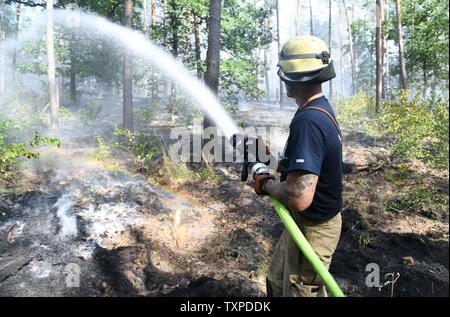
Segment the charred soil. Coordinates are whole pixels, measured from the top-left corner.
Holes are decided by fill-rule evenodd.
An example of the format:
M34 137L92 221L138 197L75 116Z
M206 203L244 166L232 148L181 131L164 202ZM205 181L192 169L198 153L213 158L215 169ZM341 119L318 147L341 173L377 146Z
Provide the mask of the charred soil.
M62 147L23 167L16 178L3 183L0 198L0 296L265 296L265 273L272 253L283 228L268 198L256 196L250 182L241 183L239 164L214 164L214 177L209 177L203 165L193 164L186 166L197 176L190 179L169 179L162 174L163 158L156 158L145 175L133 168L133 158L126 153L116 153L113 161L99 162L89 156L93 146L82 147L72 142L62 142ZM345 162L343 224L341 238L333 259L330 271L347 296L448 296L448 208L423 199L421 190L431 195L441 195L448 200L448 172L429 170L421 166L387 161L376 149L390 140L374 140L355 132L346 138L344 150ZM381 289L366 286L367 266L370 262L379 265ZM110 169L115 163L119 163L120 169ZM398 276L393 286L389 281ZM266 112L266 117L276 117Z

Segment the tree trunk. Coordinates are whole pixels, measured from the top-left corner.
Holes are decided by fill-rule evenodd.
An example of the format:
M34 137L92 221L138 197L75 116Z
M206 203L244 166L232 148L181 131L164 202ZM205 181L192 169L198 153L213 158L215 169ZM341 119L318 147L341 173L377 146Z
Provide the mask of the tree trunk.
M156 29L157 25L156 6L156 0L152 0L151 4L152 16L151 22L152 24L152 38L156 43ZM154 99L158 94L158 78L157 74L153 69L152 72L152 99Z
M329 0L329 39L329 52L331 56L332 54L332 15L332 0ZM329 83L329 97L332 98L332 92L333 88L332 84L332 80L330 80Z
M15 42L13 50L12 65L12 79L13 83L15 82L16 78L16 74L17 54L17 48L19 32L19 26L21 10L21 5L19 2L17 6L16 16L15 35Z
M125 128L132 132L134 131L133 118L132 90L132 62L130 52L125 47L123 54L123 128ZM125 0L125 4L124 25L128 28L132 28L133 1L134 0Z
M185 31L184 46L184 53L186 60L188 60L191 49L190 34L190 33L191 32ZM190 8L187 9L187 14L184 20L185 24L185 30L187 30L189 30L191 26L191 21L192 9Z
M384 35L385 55L385 87L384 91L385 93L385 98L387 98L387 100L390 100L389 94L390 92L390 70L389 53L389 49L387 41L388 38L387 31L385 37ZM385 19L387 23L388 26L389 24L389 1L386 1L386 12Z
M142 3L143 1L143 30L145 34L147 31L147 0L143 0Z
M313 19L312 6L312 2L313 1L309 0L309 4L310 18L310 33L313 37L314 36Z
M266 101L269 102L271 97L270 84L269 73L268 69L265 73L265 81L267 94L266 97ZM267 14L264 19L264 26L267 32L270 28L269 23L269 15ZM265 49L264 50L264 59L266 66L268 62L268 48L267 48ZM264 5L265 9L268 10L268 0L265 0Z
M343 2L346 17L347 25L349 40L349 46L351 62L352 72L352 90L353 94L356 94L357 90L356 68L356 65L354 57L353 45L352 32L350 19L347 7L346 2L345 0L342 0Z
M170 23L172 34L172 53L174 57L178 57L179 51L179 35L178 31L180 26L179 19L177 12L178 7L177 6L176 0L170 0L169 3L170 8L169 13ZM176 97L176 89L175 82L171 80L170 89L170 99L168 111L174 116L177 114Z
M377 9L376 12L376 21L377 19L376 26L376 106L375 110L377 114L380 108L381 108L382 102L383 84L382 86L383 68L383 54L384 56L383 47L382 35L383 17L383 0L376 0Z
M151 4L152 16L152 39L155 40L156 38L156 27L157 23L156 8L156 0L152 0Z
M5 46L5 32L2 20L0 32L1 49L0 56L1 54L0 63L0 91L2 94L5 90L6 86L5 80L6 82L6 62L5 57L6 53Z
M297 8L296 25L296 36L299 36L300 32L300 22L301 6L301 0L297 0Z
M5 70L6 65L5 54L5 16L4 12L5 8L5 0L1 0L0 5L0 39L1 43L0 60L0 91L2 94L5 90L5 83L6 77L5 73L6 69Z
M167 0L163 0L163 27L164 25L163 40L163 44L165 48L167 45L167 29L166 31L167 23Z
M401 18L401 13L400 0L395 0L396 4L396 8L397 28L398 37L399 51L399 56L400 74L400 78L401 88L405 90L407 89L407 79L404 52L403 34Z
M70 98L72 105L76 105L76 76L75 67L76 61L74 49L74 44L75 40L73 38L70 45L70 53L69 51L70 57Z
M49 100L50 108L50 129L58 131L59 127L59 120L58 116L59 106L57 102L57 97L55 61L54 49L53 28L53 0L47 0L46 9L47 7L47 21L46 40L47 48L48 70L47 74L48 76Z
M209 28L208 39L207 62L207 70L205 74L205 84L216 94L218 93L219 79L220 55L220 34L221 4L222 6L221 0L210 0L210 5ZM204 128L208 127L213 126L213 122L205 116L204 121Z
M280 33L280 25L279 0L276 0L276 11L277 31L277 42L278 54L281 50ZM279 99L280 109L283 109L283 83L281 79L279 79Z
M345 62L343 48L343 35L341 19L341 2L342 1L338 0L338 25L339 41L340 61L340 65L341 81L340 79L341 85L341 92L344 96L345 94L345 75L344 68Z
M163 46L167 49L168 44L167 41L167 0L163 0ZM169 93L168 88L169 90L169 80L165 79L164 84L163 90L165 91L166 95L166 97Z
M201 46L200 39L199 20L198 13L196 12L195 11L193 15L194 19L194 28L195 46L196 66L197 72L197 76L200 80L202 77L203 73L201 57Z

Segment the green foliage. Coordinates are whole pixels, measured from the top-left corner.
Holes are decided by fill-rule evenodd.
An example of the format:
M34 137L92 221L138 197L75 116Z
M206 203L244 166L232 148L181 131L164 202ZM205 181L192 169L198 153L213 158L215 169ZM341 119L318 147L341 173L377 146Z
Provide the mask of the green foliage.
M109 146L105 144L104 145L103 138L99 136L97 136L97 140L99 145L99 150L95 152L95 151L91 153L91 158L94 158L100 161L104 161L111 153L110 146Z
M448 43L449 37L449 2L437 0L404 0L401 2L402 8L402 23L405 28L405 55L407 67L410 74L417 78L423 79L426 85L427 78L432 76L437 79L437 83L445 83L448 90L448 73L449 47Z
M409 100L407 91L402 93L399 99L385 104L376 120L376 127L384 134L389 134L394 137L394 141L391 145L393 156L402 157L409 159L416 159L428 163L432 166L437 166L443 168L448 168L449 144L449 111L448 100L446 101L441 99L435 104L416 95Z
M216 174L212 168L208 168L204 171L194 172L195 177L196 177L201 180L210 180L214 181L218 183L221 183L221 178Z
M336 114L338 121L342 127L342 132L344 136L348 135L346 128L356 128L375 137L389 136L394 140L389 144L391 156L399 159L418 160L428 164L433 167L448 168L449 146L449 101L439 97L435 102L422 98L417 94L409 99L407 91L402 91L398 99L386 102L378 114L374 114L374 98L361 92L354 96L337 103Z
M59 108L59 119L62 121L71 121L75 119L75 117L71 110L65 107L60 105Z
M358 240L358 244L366 247L370 245L371 241L369 234L365 232L362 232Z
M264 23L264 18L271 15L271 8L262 7L256 8L253 3L245 1L240 2L233 0L225 0L223 6L221 20L221 49L227 54L221 54L227 57L222 58L220 66L220 92L224 95L226 102L233 105L237 104L240 97L256 100L266 97L264 91L258 87L263 75L267 69L267 65L256 55L255 49L260 48L265 48L273 39L272 29L267 29Z
M39 157L39 153L30 150L29 148L33 148L42 143L46 143L55 145L59 147L61 142L57 138L41 137L37 130L34 134L34 139L30 141L26 142L9 143L7 140L8 139L6 134L8 129L9 122L4 120L0 122L0 177L5 178L14 176L14 167L17 163L20 158L26 158L30 159Z
M182 181L187 180L191 180L194 178L194 174L188 167L185 162L174 162L169 159L170 158L165 157L164 159L164 163L161 170L160 171L160 176L162 176L167 179L169 179L174 182Z
M41 95L31 90L25 89L16 89L8 95L3 95L0 101L0 119L8 120L8 134L10 138L19 133L29 129L34 129L34 127L41 126L48 120L48 116L38 106L44 102L45 102Z
M103 119L109 115L103 115L101 114L102 110L102 106L100 105L96 106L96 105L92 103L88 103L87 106L79 110L79 115L81 123L86 126L92 131L95 129L95 125L97 124Z
M345 137L348 133L346 127L351 128L356 127L361 128L367 131L374 132L373 129L370 129L373 118L373 110L375 106L375 102L373 97L367 95L364 91L359 91L357 94L351 97L337 102L336 107L336 118L339 123L342 127L341 131Z
M152 121L157 113L156 107L158 103L155 103L151 105L146 107L145 108L138 111L136 117L136 123L138 130L144 130L150 127Z
M160 153L160 142L158 139L154 139L148 134L141 132L131 132L127 129L120 129L115 125L113 134L115 138L114 145L132 153L137 156L135 159L139 169L144 171L148 171L148 164L153 157L158 153Z
M386 206L388 210L399 212L416 212L426 210L448 210L448 201L449 203L448 195L445 195L439 187L424 182L423 177L415 175L416 184L409 189L398 192L393 196L387 198ZM390 178L389 181L399 182L399 180L395 178Z

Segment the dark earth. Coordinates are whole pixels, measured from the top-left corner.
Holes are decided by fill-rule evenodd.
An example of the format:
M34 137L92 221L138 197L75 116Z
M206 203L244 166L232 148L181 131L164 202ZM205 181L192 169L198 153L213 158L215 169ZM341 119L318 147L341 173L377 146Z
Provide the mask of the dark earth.
M0 195L0 296L11 296L265 296L265 270L283 226L268 198L256 196L250 183L240 182L240 164L224 163L214 165L215 178L170 179L158 173L164 164L162 156L157 156L146 174L137 170L132 155L114 149L112 156L102 163L89 156L96 146L89 138L62 138L62 148L43 148L40 160L26 161L15 179L1 185L4 189ZM387 163L378 152L390 140L374 139L348 127L344 142L345 162L343 224L341 238L329 270L347 296L422 296L448 296L448 209L398 209L389 204L401 190L406 191L416 182L413 177L403 175L399 183L386 179L386 175L398 175L396 162ZM427 170L411 164L408 169L425 175L425 181L438 187L440 192L448 197L448 173ZM256 116L268 124L278 120L286 126L295 109L291 107L275 115L267 105L251 110L259 112ZM382 289L366 286L367 266L370 262L378 264ZM189 169L204 173L205 166L190 164ZM235 115L236 121L249 117L244 110ZM117 161L120 167L119 173L111 168ZM247 120L246 127L258 124ZM393 285L388 282L398 277Z

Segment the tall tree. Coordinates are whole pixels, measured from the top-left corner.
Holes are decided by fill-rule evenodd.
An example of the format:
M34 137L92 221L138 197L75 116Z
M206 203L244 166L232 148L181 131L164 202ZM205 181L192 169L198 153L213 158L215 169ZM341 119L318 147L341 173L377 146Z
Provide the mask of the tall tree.
M384 55L382 35L383 17L383 0L376 0L376 109L376 113L381 108L383 88L382 82L383 78L383 57Z
M276 0L276 13L277 33L277 42L278 54L281 50L281 46L280 31L280 15L279 4L279 0ZM283 106L283 83L281 79L279 79L279 101L280 107L282 110Z
M300 22L301 6L301 0L297 0L297 7L296 24L296 36L299 36L300 32Z
M401 15L401 13L400 0L395 0L396 4L396 8L397 30L398 38L399 54L400 76L400 80L402 89L406 90L407 88L407 79L405 61L404 49L403 34Z
M151 0L151 7L152 13L151 17L152 17L151 21L152 25L152 39L155 40L156 38L156 29L157 23L156 6L156 0Z
M1 0L0 5L0 39L1 43L0 54L1 58L0 59L0 92L4 93L5 89L6 73L5 46L5 0Z
M345 74L344 70L345 64L343 46L343 35L341 19L341 2L342 1L338 0L338 31L339 37L340 65L341 81L340 79L341 87L341 92L344 96L345 94Z
M313 17L312 2L313 1L309 0L309 5L310 21L310 33L313 37L314 36L313 19Z
M384 40L385 54L385 86L384 90L385 98L386 96L389 101L390 80L390 71L389 50L389 46L387 41L388 39L388 32L385 32ZM389 24L390 16L389 12L390 8L389 5L389 1L386 1L385 6L386 10L385 19L387 25Z
M167 30L166 32L167 24L167 0L163 0L163 25L164 29L163 36L163 44L165 48L167 45Z
M48 68L47 72L48 78L49 100L50 108L50 128L53 130L59 130L59 118L58 114L59 110L59 106L57 100L56 74L55 67L54 41L53 26L53 0L47 0L46 6L47 12L47 21L46 38L47 52Z
M132 62L131 58L130 53L127 48L124 48L123 53L123 127L130 131L134 131L133 116L132 89ZM133 2L133 0L125 0L124 25L128 28L132 28Z
M152 40L156 42L157 36L157 25L156 4L156 0L152 0L151 3L151 36ZM157 73L153 69L152 71L151 79L152 87L152 99L153 99L157 96L158 92L158 77Z
M264 5L265 11L266 9L266 14L264 18L264 27L267 33L270 29L270 25L268 0L265 0ZM265 73L266 94L266 101L270 102L271 96L270 85L270 81L269 70L267 69ZM265 48L264 51L264 61L267 66L268 63L268 52L269 48Z
M143 30L145 34L147 30L147 0L142 0L143 10Z
M19 26L21 11L21 5L20 2L17 6L16 15L15 35L15 42L13 50L12 69L13 81L14 83L15 81L17 58L17 48L16 46L18 42L19 30Z
M351 61L352 75L352 90L353 94L356 94L357 88L357 80L356 75L357 77L356 70L356 63L354 55L353 42L352 31L350 18L345 0L342 0L343 2L346 17L348 34L349 40L349 48Z
M181 22L178 9L179 9L179 5L176 0L169 0L168 5L168 10L169 22L172 35L171 41L171 48L173 57L178 57L180 49L179 46L179 39L181 28ZM171 80L170 85L170 100L168 110L172 115L176 115L178 110L176 104L177 103L176 98L177 92L176 94L176 89L175 82Z
M195 49L196 68L197 72L197 76L200 80L202 77L203 71L201 57L201 53L200 32L200 24L199 15L197 11L195 10L193 14L194 29Z
M204 79L206 85L216 94L218 94L219 78L220 56L220 38L221 16L221 12L222 0L210 0L209 24L208 43L207 56L206 58L207 68ZM213 122L206 116L204 118L204 127L208 127L213 126Z

